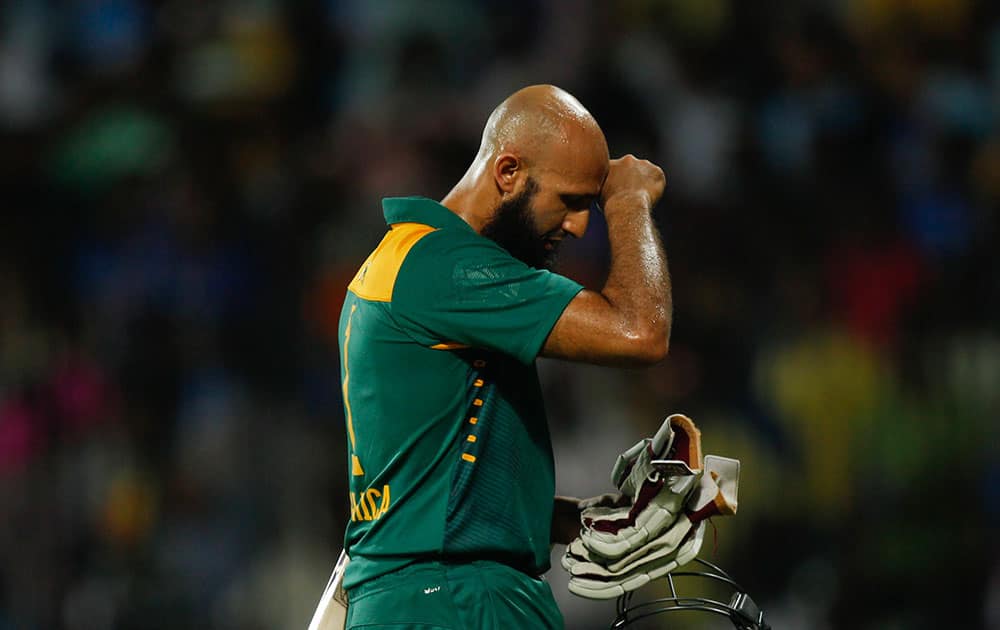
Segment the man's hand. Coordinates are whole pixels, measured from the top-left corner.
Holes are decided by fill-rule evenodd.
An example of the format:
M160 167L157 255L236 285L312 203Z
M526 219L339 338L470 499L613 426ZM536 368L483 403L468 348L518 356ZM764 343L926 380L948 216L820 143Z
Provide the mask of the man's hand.
M630 154L623 157L611 160L609 172L601 192L602 204L605 208L612 207L640 207L648 211L655 205L662 195L665 187L665 176L661 168L647 160L640 159Z
M582 510L592 507L622 507L629 504L629 498L619 493L609 493L585 499L580 499L573 497L556 496L554 501L550 540L551 544L562 544L567 545L580 535L581 524L580 517Z

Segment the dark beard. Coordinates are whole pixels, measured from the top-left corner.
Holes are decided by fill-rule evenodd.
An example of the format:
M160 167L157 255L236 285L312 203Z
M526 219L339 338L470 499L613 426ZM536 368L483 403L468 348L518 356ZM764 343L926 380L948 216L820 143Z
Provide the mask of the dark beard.
M505 249L513 256L531 267L539 269L551 269L555 261L555 251L545 250L545 240L537 233L531 213L531 201L538 188L536 182L529 178L523 191L518 195L500 203L494 215L482 229L481 235L492 240Z

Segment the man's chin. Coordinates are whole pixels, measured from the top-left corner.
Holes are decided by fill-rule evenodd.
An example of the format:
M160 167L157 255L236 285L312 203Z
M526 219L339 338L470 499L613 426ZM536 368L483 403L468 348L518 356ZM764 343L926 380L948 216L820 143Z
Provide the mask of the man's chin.
M543 246L533 247L527 246L513 247L503 243L498 243L505 249L515 258L532 268L552 270L557 257L557 251L548 249Z

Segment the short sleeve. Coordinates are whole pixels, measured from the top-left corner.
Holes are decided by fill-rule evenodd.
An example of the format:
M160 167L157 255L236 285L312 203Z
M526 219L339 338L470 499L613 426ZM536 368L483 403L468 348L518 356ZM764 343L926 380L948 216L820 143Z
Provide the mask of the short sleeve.
M430 346L445 343L454 343L500 351L528 364L536 358L553 327L569 303L583 288L580 284L553 272L531 268L491 241L472 232L443 229L427 235L411 250L400 270L392 296L393 317L413 338Z

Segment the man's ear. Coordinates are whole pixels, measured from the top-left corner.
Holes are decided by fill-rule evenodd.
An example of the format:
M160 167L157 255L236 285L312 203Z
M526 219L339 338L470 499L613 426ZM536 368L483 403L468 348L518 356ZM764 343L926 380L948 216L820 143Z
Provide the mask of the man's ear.
M495 159L492 166L493 176L499 191L503 194L509 194L514 192L518 178L522 169L522 163L513 153L505 152L498 155Z

